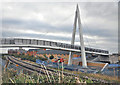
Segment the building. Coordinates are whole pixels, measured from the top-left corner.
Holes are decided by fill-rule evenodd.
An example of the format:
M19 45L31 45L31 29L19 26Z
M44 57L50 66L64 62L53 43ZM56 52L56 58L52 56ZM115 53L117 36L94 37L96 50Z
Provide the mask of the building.
M120 62L118 61L119 59L118 54L117 53L113 53L113 54L109 56L110 63L114 64Z
M25 54L27 51L23 49L9 49L8 52L9 55L16 54Z

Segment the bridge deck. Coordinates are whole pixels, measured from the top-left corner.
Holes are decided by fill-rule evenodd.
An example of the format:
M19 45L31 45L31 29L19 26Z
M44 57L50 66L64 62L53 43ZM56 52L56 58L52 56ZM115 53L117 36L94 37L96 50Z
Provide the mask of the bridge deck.
M13 38L3 38L1 40L0 39L1 43L0 47L27 47L40 48L44 48L53 49L62 50L76 52L81 52L81 47L76 45L67 44L63 43L55 42L42 40L28 39ZM100 55L109 55L109 52L105 50L91 48L85 47L85 52L88 53L92 53Z

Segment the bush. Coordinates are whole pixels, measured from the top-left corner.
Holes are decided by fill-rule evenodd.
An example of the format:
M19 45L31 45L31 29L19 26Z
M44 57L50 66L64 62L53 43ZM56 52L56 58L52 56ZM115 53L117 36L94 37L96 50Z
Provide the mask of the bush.
M55 57L52 55L51 54L50 59L53 59Z

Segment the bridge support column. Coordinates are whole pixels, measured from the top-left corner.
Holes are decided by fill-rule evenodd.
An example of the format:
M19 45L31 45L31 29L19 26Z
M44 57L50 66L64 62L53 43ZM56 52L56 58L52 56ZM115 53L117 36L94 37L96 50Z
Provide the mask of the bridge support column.
M77 11L78 21L79 33L80 40L81 48L81 52L82 56L81 54L82 58L82 66L83 68L87 68L86 56L85 51L84 42L82 30L81 25L80 15L79 10L78 4L77 6Z
M71 44L74 45L75 37L76 29L77 23L76 25L77 21L77 12L76 10L75 16L74 25L73 29L72 38ZM72 65L72 52L70 52L69 55L68 65Z

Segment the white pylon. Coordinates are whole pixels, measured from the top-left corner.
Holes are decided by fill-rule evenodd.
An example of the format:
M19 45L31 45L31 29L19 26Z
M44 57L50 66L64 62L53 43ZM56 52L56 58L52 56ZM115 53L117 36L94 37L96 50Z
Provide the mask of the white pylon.
M77 18L78 20L78 25L79 31L80 43L81 47L82 61L82 66L83 68L87 68L86 57L85 50L83 37L81 25L80 14L78 4L77 5L75 15L74 25L73 29L72 38L71 44L74 45L75 37L76 30L77 22ZM72 54L70 51L69 56L68 65L71 65L72 63Z

